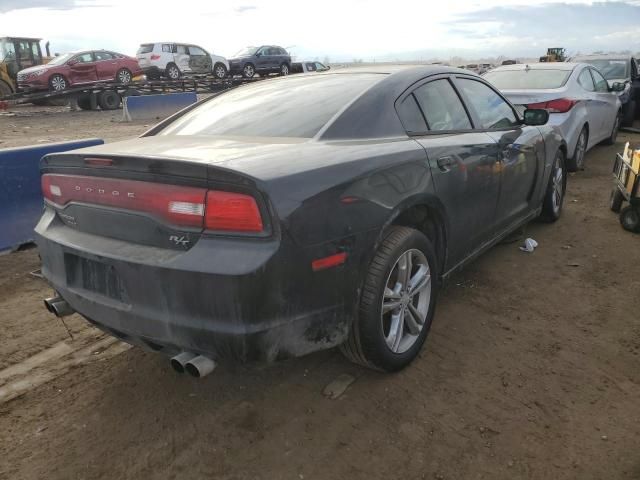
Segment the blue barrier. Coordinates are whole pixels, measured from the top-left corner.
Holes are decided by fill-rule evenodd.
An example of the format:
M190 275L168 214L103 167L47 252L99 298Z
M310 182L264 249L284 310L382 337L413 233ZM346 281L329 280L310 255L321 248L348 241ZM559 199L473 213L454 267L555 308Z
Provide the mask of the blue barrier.
M155 95L129 96L123 98L123 112L124 120L129 121L143 119L163 119L184 108L196 102L198 97L195 92L181 92L183 93L161 94Z
M41 193L39 163L41 158L46 154L71 150L105 143L100 138L40 145L29 147L0 149L0 252L14 249L25 243L33 240L33 230L42 213L43 199Z

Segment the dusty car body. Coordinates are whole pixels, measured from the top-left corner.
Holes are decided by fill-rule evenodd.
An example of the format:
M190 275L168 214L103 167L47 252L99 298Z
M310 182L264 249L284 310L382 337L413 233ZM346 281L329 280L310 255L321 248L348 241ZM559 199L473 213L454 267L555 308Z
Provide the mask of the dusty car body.
M236 53L233 58L229 58L229 67L231 75L240 74L246 78L251 78L257 73L262 75L274 73L279 73L282 75L289 75L291 68L291 57L287 51L281 47L273 45L264 45L259 47L247 47Z
M520 64L498 67L486 73L484 77L498 87L511 102L522 109L527 108L547 108L550 113L550 124L558 127L566 140L568 147L568 166L571 171L584 169L584 160L586 152L602 141L615 142L621 117L621 105L616 92L598 71L590 65L564 62L549 62L536 64Z
M70 53L56 57L46 64L28 68L19 72L17 78L19 89L23 91L49 90L60 91L77 86L82 86L102 82L114 82L126 84L130 82L137 76L143 74L136 59L119 53L103 50L95 50Z
M176 114L137 139L45 157L41 164L46 209L35 231L45 277L60 295L58 302L120 339L169 355L196 355L214 360L261 361L297 356L339 345L351 360L389 372L404 367L417 355L429 331L440 281L526 222L542 215L549 222L559 218L566 181L564 173L565 143L553 127L543 125L548 112L528 110L546 116L530 127L492 86L472 73L446 66L365 70L290 76L238 88Z

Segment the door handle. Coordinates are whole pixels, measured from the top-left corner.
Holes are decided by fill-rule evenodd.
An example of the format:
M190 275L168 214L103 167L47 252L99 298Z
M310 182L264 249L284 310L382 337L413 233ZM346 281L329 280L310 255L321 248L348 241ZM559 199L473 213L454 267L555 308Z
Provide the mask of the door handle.
M449 171L451 166L454 162L452 157L450 156L444 156L437 159L437 164L438 168L444 172L445 172Z

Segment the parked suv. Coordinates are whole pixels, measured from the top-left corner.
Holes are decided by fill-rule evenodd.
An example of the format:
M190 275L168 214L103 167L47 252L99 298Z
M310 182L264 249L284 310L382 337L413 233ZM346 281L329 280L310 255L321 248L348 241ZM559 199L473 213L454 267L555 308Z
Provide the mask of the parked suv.
M247 47L238 52L229 62L230 71L232 75L237 74L241 74L246 78L252 78L256 73L260 74L279 73L282 75L289 75L291 67L291 57L284 48L277 46L268 45L270 46L251 47Z
M149 78L159 78L163 76L176 81L184 74L213 74L218 78L226 78L229 68L226 58L209 53L203 48L196 45L167 42L141 44L136 55L141 68Z
M636 117L640 116L640 75L638 59L632 57L628 55L622 55L610 54L608 55L591 55L579 56L572 58L571 62L579 62L589 64L597 68L611 86L616 82L624 84L625 88L618 93L622 106L622 117L621 124L624 126L632 126Z

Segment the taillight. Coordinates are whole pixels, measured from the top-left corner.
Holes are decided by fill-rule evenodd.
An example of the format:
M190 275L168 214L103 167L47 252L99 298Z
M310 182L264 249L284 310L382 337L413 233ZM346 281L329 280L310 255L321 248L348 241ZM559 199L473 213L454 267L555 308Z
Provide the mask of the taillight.
M263 227L262 218L256 201L252 196L243 194L219 191L208 191L206 199L205 229L212 230L234 231L241 232L263 232Z
M161 56L157 54L153 54L150 56L150 60L158 60L162 57Z
M162 184L148 182L97 177L51 174L44 174L41 180L42 192L45 199L61 207L73 202L107 206L146 213L162 219L173 225L187 227L219 231L258 233L264 230L262 217L256 201L251 195L192 187Z
M558 98L550 101L530 104L527 105L527 108L534 109L545 109L552 113L566 113L578 102L575 100L564 98Z

